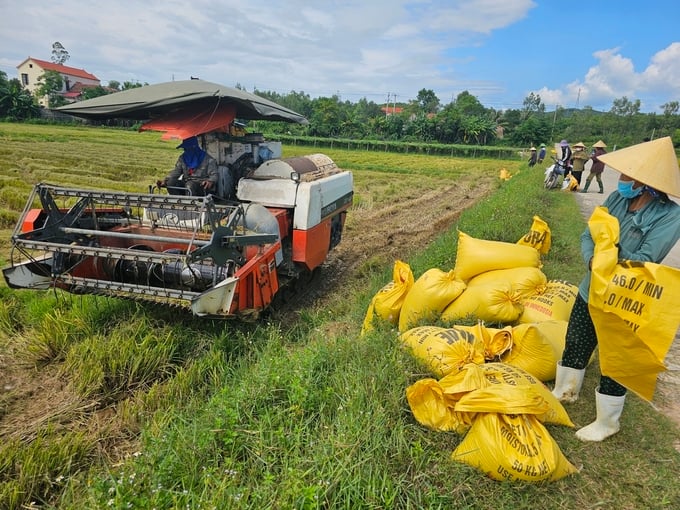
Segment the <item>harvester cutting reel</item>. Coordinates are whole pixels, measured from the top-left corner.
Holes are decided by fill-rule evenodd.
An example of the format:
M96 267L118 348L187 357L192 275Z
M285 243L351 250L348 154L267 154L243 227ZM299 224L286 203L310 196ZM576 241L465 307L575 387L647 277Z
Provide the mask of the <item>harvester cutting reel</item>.
M2 271L10 287L40 289L59 288L76 293L100 294L190 306L196 314L228 314L236 285L236 271L247 262L246 247L270 245L279 241L276 234L245 231L243 204L216 205L211 196L199 197L70 189L42 183L35 186L12 236L12 265ZM41 203L41 209L31 208L37 200Z

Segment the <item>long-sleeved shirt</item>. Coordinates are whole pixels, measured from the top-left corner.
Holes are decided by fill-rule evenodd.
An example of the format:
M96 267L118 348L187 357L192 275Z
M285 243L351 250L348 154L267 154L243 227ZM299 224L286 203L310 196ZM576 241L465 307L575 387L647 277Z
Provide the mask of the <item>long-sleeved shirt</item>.
M175 180L183 180L185 183L191 180L207 180L213 183L216 183L218 179L217 161L207 153L197 168L188 168L182 156L178 157L175 167L168 175L168 181Z
M625 259L637 261L660 263L670 251L680 237L680 206L671 200L665 201L660 198L656 198L637 211L629 212L628 207L631 200L622 197L617 191L613 191L608 197L603 204L611 215L618 219L620 228L619 251L619 259ZM581 236L581 251L584 262L588 265L593 255L595 245L588 227ZM579 285L580 296L587 302L588 298L591 274L590 269Z
M591 156L592 164L590 172L594 174L601 174L603 171L605 166L603 162L600 161L598 157L607 153L603 148L595 148L595 153Z
M572 156L572 160L573 170L578 172L584 170L585 163L588 161L589 157L583 150L578 150L573 152Z

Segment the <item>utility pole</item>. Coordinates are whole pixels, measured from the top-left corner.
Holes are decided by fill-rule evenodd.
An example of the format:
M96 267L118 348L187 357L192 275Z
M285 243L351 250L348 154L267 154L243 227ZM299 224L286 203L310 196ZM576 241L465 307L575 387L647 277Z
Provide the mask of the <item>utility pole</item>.
M552 126L551 131L551 141L554 140L553 134L554 132L555 123L556 121L557 109L559 105L556 104L554 113Z

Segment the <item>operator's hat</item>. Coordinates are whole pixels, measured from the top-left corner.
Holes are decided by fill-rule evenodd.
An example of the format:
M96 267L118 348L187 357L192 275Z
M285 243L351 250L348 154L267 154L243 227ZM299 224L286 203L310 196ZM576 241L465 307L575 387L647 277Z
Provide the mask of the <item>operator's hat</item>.
M680 197L680 168L671 137L664 137L655 140L638 144L597 157L598 159L612 168L629 177L645 184L655 189L676 197Z
M564 139L560 141L560 145L561 147L565 147L568 146L568 143L566 139Z
M197 138L196 136L192 136L183 140L176 148L178 149L182 148L184 149L192 147L199 147L199 143Z
M600 140L593 144L593 148L605 148L608 146L601 140Z
M537 150L536 148L532 146L529 150L531 151L535 151Z

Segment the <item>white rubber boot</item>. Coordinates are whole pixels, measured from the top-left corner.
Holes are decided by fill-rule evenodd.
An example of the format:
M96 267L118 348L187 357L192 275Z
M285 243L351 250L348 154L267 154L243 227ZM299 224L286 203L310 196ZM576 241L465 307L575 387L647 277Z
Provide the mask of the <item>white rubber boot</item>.
M620 428L619 420L624 406L625 396L613 396L601 394L596 389L596 403L597 417L596 421L582 428L576 432L577 438L583 441L593 441L598 442L618 432Z
M556 371L555 385L552 393L559 401L567 403L577 402L583 382L585 373L585 369L576 369L562 366L561 361L557 362Z

